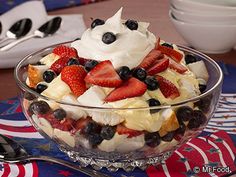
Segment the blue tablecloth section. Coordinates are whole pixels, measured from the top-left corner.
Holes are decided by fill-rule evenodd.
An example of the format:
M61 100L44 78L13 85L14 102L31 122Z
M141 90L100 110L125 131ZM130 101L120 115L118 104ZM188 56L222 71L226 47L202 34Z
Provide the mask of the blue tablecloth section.
M236 93L236 67L232 65L222 63L222 62L217 63L219 64L223 72L224 76L224 80L222 90L223 93Z
M62 8L64 8L79 5L86 4L94 2L100 1L102 0L43 0L44 4L45 4L46 8L48 11L57 9ZM28 1L30 0L0 0L0 14L1 14L7 11L20 4L24 2Z

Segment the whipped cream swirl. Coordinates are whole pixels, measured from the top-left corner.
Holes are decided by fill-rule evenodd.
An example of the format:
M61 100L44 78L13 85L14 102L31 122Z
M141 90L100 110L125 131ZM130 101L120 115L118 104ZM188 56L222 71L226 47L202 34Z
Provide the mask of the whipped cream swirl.
M136 67L151 50L155 47L156 39L153 33L152 33L147 30L149 23L143 22L138 22L138 30L130 30L124 23L125 21L121 19L122 7L115 15L110 18L106 20L105 24L97 26L93 29L89 28L83 34L81 40L78 40L72 43L72 47L76 48L80 57L101 61L110 60L115 68L119 68L121 66L127 66L131 68ZM105 44L102 40L102 35L107 32L111 32L116 35L116 39L113 43L109 44Z

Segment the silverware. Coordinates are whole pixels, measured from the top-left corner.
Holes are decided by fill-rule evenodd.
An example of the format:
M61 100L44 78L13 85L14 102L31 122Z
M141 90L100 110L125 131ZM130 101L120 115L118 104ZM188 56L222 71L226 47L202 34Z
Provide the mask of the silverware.
M17 39L26 35L30 30L32 26L32 22L31 19L27 18L26 18L19 20L13 24L10 28L6 33L6 35L0 42L1 43L3 43L9 40L13 39Z
M1 48L0 47L0 51L6 51L12 48L18 44L29 39L34 38L43 38L53 34L59 29L61 24L62 18L60 17L54 17L54 18L48 21L40 27L32 34L21 38Z
M12 163L25 162L29 161L36 160L46 161L62 165L78 171L90 176L95 177L93 176L100 177L108 177L110 176L101 173L101 172L93 170L93 169L82 167L77 164L77 165L64 160L55 158L50 156L40 156L29 155L23 147L23 146L18 143L15 141L3 135L0 135L0 161L3 162Z

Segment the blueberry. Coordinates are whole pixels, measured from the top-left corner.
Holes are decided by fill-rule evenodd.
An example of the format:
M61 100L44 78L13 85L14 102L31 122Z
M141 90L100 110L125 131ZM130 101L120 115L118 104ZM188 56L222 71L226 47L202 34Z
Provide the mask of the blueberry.
M125 24L130 30L137 30L138 28L138 22L134 20L130 20L130 19L126 21Z
M41 83L37 84L36 89L36 90L38 93L42 93L46 88L47 90L47 85Z
M101 130L100 135L103 139L109 140L112 139L112 138L114 135L116 131L116 128L115 127L106 125L107 126L103 126Z
M169 132L165 135L162 137L161 138L162 140L168 142L172 141L173 137L174 138L175 133L176 132L173 131Z
M199 89L202 94L205 90L206 90L207 86L202 84L199 84Z
M40 100L42 101L36 101L32 103L31 103L30 107L31 107L33 113L38 114L46 114L48 111L49 113L50 107L47 102Z
M52 70L48 70L43 73L43 78L45 82L50 83L55 77L56 79L57 74L53 71Z
M186 125L184 123L180 123L182 124L179 124L179 128L174 132L177 134L184 135L186 129Z
M66 116L67 114L65 110L63 109L57 109L53 111L53 114L55 118L59 120L63 120Z
M211 95L209 95L205 97L200 99L200 100L194 103L195 107L196 106L201 110L206 113L207 112L209 111L211 105L211 101L213 96Z
M193 63L197 61L196 57L190 54L186 54L185 56L185 60L186 64L188 64Z
M117 71L118 74L122 80L127 80L129 77L131 72L129 68L130 67L125 66L121 66L123 67L120 67Z
M167 43L164 43L160 45L167 47L168 47L172 49L173 49L173 46L171 44Z
M90 60L85 63L85 68L88 72L94 68L98 63L98 61L94 60Z
M74 58L70 58L67 63L68 66L73 65L80 65L80 63L78 59Z
M161 104L159 101L159 100L152 98L148 100L147 101L150 107L156 106L160 106ZM150 109L150 113L153 114L160 111L160 109Z
M199 128L200 126L201 125L205 123L207 119L203 112L199 110L194 110L193 112L193 116L191 120L190 118L190 120L187 126L188 126L189 129Z
M98 145L103 141L102 137L98 134L91 134L93 135L89 135L88 138L89 141L93 148L94 147Z
M99 134L101 130L101 126L95 122L89 122L85 127L83 130L84 134L87 135L97 134L98 133Z
M145 80L145 79L147 75L147 71L146 73L145 69L141 68L135 68L134 70L133 68L132 75L132 76L142 81Z
M35 95L29 92L25 91L24 94L24 98L31 101L32 100L33 100L37 97ZM36 89L32 87L33 88L28 88L36 92Z
M147 84L147 89L152 91L158 89L159 85L158 86L158 81L153 77L147 77L144 82L145 82L146 86Z
M110 44L114 42L115 40L116 42L116 35L111 32L107 32L105 33L104 33L102 37L102 41L106 44Z
M188 121L192 118L193 114L192 116L193 112L193 109L191 107L187 106L181 106L183 107L179 107L176 112L176 115L179 123L181 123L185 121Z
M154 147L158 146L160 144L161 140L160 136L158 132L155 132L151 133L145 133L145 142L147 146Z
M105 24L105 21L100 19L96 19L92 21L94 22L91 23L91 27L92 29L96 27L97 26Z

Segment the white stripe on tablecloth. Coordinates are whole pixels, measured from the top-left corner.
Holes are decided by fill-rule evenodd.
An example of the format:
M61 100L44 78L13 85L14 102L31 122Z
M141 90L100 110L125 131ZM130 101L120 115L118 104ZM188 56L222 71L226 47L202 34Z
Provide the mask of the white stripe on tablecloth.
M226 167L227 166L223 158L222 153L219 147L214 143L210 140L208 139L207 141L206 138L202 137L198 137L198 138L203 140L206 141L216 149L218 150L218 154L219 154L220 161L223 167Z
M0 124L2 124L10 126L15 126L19 127L32 126L32 125L28 120L22 121L17 121L7 120L1 119L0 122Z
M37 132L27 132L29 133L25 132L13 132L1 129L0 130L0 134L2 134L10 136L19 137L26 138L30 138L43 139L43 137Z
M164 172L166 176L167 177L171 177L167 167L165 163L163 163L162 166Z
M185 161L184 163L186 168L186 172L187 171L191 170L190 166L188 162L189 161ZM184 158L184 157L178 150L174 151L182 158Z

